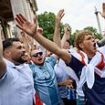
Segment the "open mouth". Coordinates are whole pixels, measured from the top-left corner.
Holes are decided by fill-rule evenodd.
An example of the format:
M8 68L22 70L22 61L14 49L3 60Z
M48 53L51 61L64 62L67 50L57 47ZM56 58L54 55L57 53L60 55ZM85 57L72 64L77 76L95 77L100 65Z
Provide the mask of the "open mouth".
M42 59L43 58L39 58L38 61L41 61Z
M93 46L96 47L96 43L94 43Z

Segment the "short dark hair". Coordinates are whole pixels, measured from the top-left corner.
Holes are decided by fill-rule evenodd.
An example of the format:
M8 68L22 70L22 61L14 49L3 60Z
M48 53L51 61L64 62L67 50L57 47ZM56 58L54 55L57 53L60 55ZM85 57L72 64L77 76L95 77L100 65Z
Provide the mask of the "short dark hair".
M19 38L8 38L4 40L3 43L3 51L7 48L11 47L13 43L13 42L18 41L20 41Z

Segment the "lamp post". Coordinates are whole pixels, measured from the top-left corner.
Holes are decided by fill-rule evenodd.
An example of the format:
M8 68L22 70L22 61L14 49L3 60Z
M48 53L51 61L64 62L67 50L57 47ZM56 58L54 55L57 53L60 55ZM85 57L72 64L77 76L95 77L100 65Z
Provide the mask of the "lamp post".
M98 14L100 12L96 10L98 9L95 7L95 13L96 17L99 30L99 32L102 36L102 32L100 22Z

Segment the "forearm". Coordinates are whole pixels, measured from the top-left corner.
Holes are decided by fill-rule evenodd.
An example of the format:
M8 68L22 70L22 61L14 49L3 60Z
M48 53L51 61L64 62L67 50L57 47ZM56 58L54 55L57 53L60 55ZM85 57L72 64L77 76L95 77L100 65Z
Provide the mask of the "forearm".
M2 59L0 61L0 80L6 72L6 65Z
M64 43L66 42L66 40L69 40L70 39L70 35L67 34L67 33L64 33L63 37L62 37L62 40L61 40L61 46L63 49ZM68 37L69 36L69 37Z
M67 24L65 24L64 29L64 34L61 41L61 47L64 47L65 42L70 39L71 29L69 25Z
M42 36L39 32L37 35L35 35L34 39L37 41L44 47L49 51L53 53L58 54L58 52L60 49L57 45L57 44L44 37L43 38L43 34Z
M55 29L53 39L56 44L60 47L61 47L61 41L60 30L60 26L61 20L64 15L64 10L62 8L57 14L55 20Z
M60 46L59 48L57 44L49 40L44 37L39 33L33 37L36 41L37 41L44 47L51 52L55 54L60 58L64 60L65 62L69 63L71 59L71 57L67 51L68 50L61 49Z
M55 29L54 33L53 40L59 47L61 47L61 43L60 30L60 23L56 21L55 25Z
M6 71L6 66L3 59L3 50L2 43L1 34L0 37L0 79Z
M60 82L59 81L58 86L66 86L65 83L66 82Z

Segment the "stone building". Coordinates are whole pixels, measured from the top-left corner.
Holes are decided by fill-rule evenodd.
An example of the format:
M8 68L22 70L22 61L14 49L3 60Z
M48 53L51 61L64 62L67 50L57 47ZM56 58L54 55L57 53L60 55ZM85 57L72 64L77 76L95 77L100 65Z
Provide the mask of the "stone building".
M0 34L1 34L3 39L11 37L17 37L17 36L21 38L21 40L23 40L27 49L31 49L33 44L34 47L35 41L33 41L33 39L24 34L23 33L22 31L21 33L15 25L14 16L15 18L16 14L20 13L25 16L28 20L32 21L34 16L35 14L36 16L36 13L37 9L38 11L37 6L36 0L0 0Z

